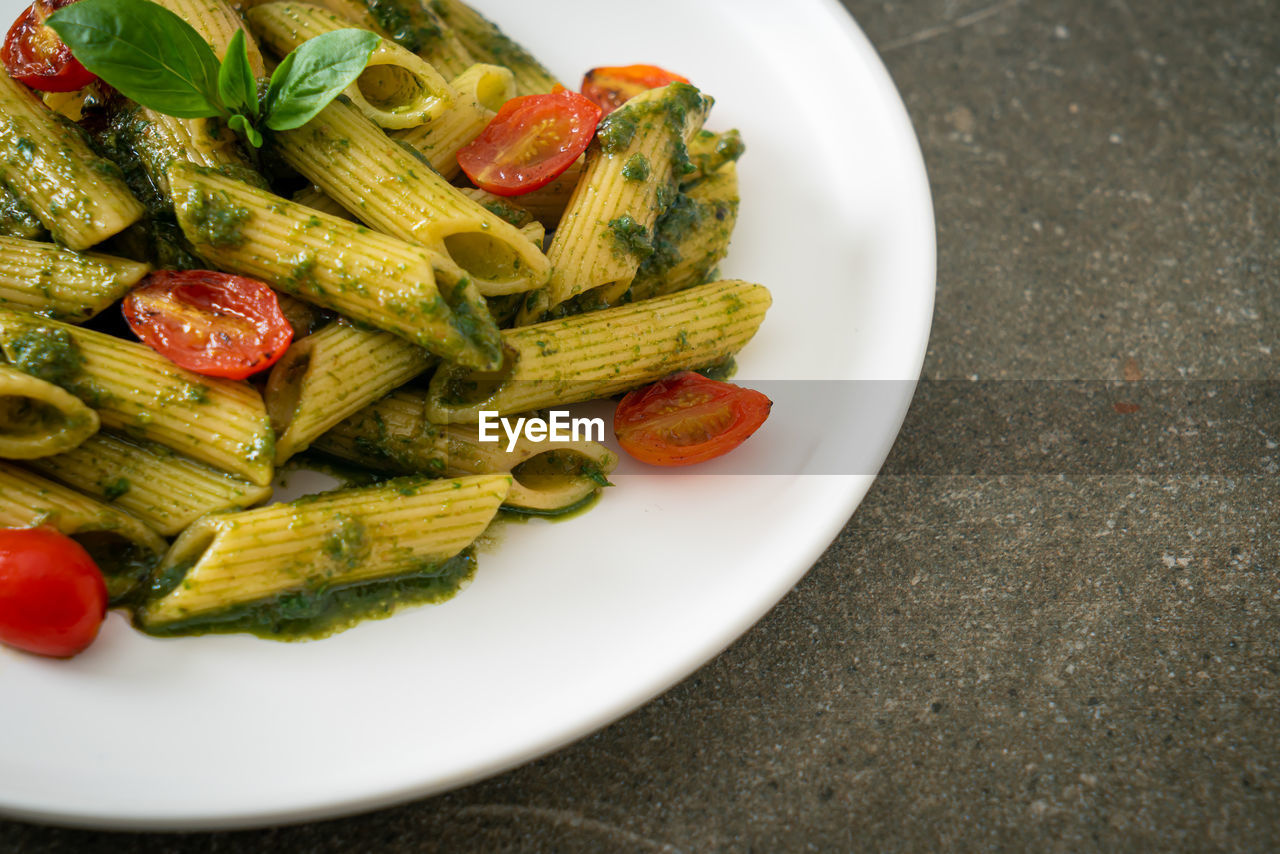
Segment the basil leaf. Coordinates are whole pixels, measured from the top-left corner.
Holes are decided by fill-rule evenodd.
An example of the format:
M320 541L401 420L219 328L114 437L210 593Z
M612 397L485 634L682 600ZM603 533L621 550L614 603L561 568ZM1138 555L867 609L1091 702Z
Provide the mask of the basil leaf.
M243 112L255 118L259 115L257 83L249 60L244 30L240 29L232 36L218 72L218 89L222 102L229 110Z
M306 123L355 80L364 69L373 50L379 42L379 37L371 32L357 29L343 29L326 33L308 40L289 54L272 74L266 96L266 127L278 131L294 129Z
M227 122L228 126L234 131L238 132L245 136L254 148L261 148L263 144L263 138L261 134L250 122L244 114L236 113L231 116Z
M139 104L178 118L199 118L224 114L217 91L218 59L210 47L193 28L174 13L147 0L80 0L55 12L46 22L87 69Z

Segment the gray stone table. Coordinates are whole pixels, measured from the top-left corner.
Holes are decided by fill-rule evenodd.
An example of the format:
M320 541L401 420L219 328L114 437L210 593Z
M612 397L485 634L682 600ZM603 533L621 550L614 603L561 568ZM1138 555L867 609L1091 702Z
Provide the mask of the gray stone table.
M1277 327L1280 310L1280 4L1270 0L848 0L847 5L882 54L911 112L930 171L938 221L939 277L933 332L919 394L883 477L815 568L757 627L680 686L584 741L513 772L442 796L366 815L303 826L224 834L121 836L0 822L0 852L383 852L927 850L948 847L1081 851L1149 848L1264 850L1280 848L1280 404Z

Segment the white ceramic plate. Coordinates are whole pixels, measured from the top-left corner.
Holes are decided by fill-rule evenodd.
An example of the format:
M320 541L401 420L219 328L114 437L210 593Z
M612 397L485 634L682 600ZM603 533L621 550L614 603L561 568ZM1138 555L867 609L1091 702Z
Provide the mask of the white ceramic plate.
M0 809L9 815L68 824L140 828L213 828L296 821L352 812L439 792L524 763L605 725L680 680L746 630L800 578L839 531L871 483L871 475L648 476L623 472L595 510L570 522L508 526L499 548L483 554L475 582L451 602L368 623L324 641L283 645L240 635L158 640L139 635L114 613L95 647L71 662L54 662L0 649ZM718 99L709 128L740 127L749 149L741 164L742 217L723 273L767 284L776 300L759 335L740 358L739 380L916 379L925 350L934 290L934 230L926 178L915 138L892 83L869 44L835 0L651 0L647 3L481 0L476 3L571 83L590 66L649 61L681 71ZM878 467L896 435L910 397L909 384L864 416L859 434ZM798 438L770 422L752 442L753 455L795 449L796 442L838 441L823 424ZM4 0L3 20L15 18L22 0Z

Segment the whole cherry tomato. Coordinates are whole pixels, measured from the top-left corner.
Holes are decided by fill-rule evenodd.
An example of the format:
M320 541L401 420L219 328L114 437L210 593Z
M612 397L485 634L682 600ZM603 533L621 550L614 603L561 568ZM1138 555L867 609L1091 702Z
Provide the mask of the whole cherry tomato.
M681 372L629 393L619 402L614 415L614 431L623 449L640 461L658 466L680 466L705 461L725 454L749 438L767 419L772 402L762 393L726 382L709 379L695 372Z
M0 529L0 642L37 654L55 657L70 657L85 649L96 637L106 612L108 594L101 572L84 548L70 538L51 528Z
M279 307L275 294L266 284L253 279L215 271L197 270L176 271L163 270L151 273L123 300L123 312L130 327L143 342L183 368L208 376L242 379L271 366L282 356L292 339L293 330Z

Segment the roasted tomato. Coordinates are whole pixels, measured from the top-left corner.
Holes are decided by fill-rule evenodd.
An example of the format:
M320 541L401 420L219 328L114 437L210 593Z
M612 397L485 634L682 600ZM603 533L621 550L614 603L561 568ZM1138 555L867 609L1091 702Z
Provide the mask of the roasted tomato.
M587 147L602 116L601 109L581 95L561 88L552 93L523 96L508 100L477 138L458 152L458 164L476 186L497 195L511 196L529 192L546 185L568 168Z
M727 453L749 438L767 419L772 401L759 392L722 381L712 380L694 372L681 372L629 393L618 404L614 417L614 431L623 449L640 461L658 466L681 466L705 461Z
M687 78L653 65L636 65L592 68L584 77L581 88L582 94L601 107L605 114L612 112L632 97L650 89L659 88L674 82L690 83Z
M81 545L56 530L43 528L0 529L0 642L37 654L55 657L70 657L85 649L96 637L105 615L108 595L102 575L93 560Z
M174 271L166 270L150 273L139 286L127 295L122 305L126 322L142 341L178 365L204 375L240 380L273 365L283 354L294 336L292 329L280 309L273 290L260 281L226 273L201 270Z
M54 92L65 92L78 90L98 79L78 61L54 31L43 23L54 11L70 4L75 0L37 0L21 14L10 28L0 52L0 56L9 75L16 80L38 90Z

